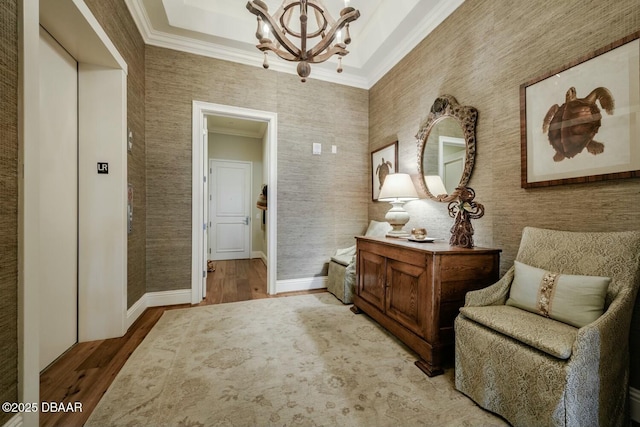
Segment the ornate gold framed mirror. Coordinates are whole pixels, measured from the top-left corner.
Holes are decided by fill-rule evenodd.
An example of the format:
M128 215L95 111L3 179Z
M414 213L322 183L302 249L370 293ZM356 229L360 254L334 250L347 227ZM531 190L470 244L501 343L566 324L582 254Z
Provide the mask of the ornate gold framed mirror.
M478 113L474 107L460 105L452 95L442 95L434 101L427 119L421 125L417 135L419 181L423 191L432 199L442 202L448 202L457 198L457 187L466 186L470 178L475 161L476 143L475 131Z

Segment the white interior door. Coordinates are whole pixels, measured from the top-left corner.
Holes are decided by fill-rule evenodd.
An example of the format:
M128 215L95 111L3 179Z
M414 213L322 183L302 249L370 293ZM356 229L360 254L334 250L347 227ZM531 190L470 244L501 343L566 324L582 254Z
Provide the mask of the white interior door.
M460 138L446 135L439 135L439 156L438 154L439 173L448 194L452 194L458 185L463 172L466 153L466 144L464 138Z
M210 235L211 260L247 259L251 257L251 162L216 160L210 160L210 204L209 208L210 216Z
M443 181L448 194L452 194L455 190L459 183L464 170L465 154L464 150L457 152L444 158L444 168Z
M39 139L40 161L40 242L39 246L40 312L40 370L44 369L77 341L77 321L78 279L77 273L78 241L78 85L77 62L45 31L40 28L40 135Z

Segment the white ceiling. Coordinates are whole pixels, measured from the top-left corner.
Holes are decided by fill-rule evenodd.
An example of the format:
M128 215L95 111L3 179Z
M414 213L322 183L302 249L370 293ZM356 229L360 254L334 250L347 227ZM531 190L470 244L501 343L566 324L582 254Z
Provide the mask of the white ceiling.
M361 17L350 25L352 43L348 46L349 54L343 58L344 73L336 73L337 59L333 58L322 64L313 64L310 78L323 80L368 89L375 83L461 4L465 0L351 0L350 5L359 10ZM174 49L258 67L262 67L263 55L256 47L256 17L246 9L247 0L125 0L146 44ZM272 53L269 57L270 69L295 74L296 64L281 59ZM333 18L338 18L340 9L344 6L344 0L323 0ZM269 11L275 12L282 0L263 0L269 7Z

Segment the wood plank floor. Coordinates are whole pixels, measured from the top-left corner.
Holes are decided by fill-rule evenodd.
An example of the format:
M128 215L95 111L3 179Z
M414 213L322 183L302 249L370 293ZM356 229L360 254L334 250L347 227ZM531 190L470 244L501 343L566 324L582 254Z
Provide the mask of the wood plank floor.
M130 328L126 335L120 338L80 343L74 346L40 374L40 402L73 403L79 401L82 405L82 412L71 413L57 412L40 413L40 426L63 426L68 427L83 426L97 404L129 357L166 310L192 307L188 304L172 306L148 308ZM216 261L216 271L207 275L207 297L199 305L208 305L264 298L268 298L266 283L266 268L261 259L245 260ZM325 290L281 294L277 297L321 292Z

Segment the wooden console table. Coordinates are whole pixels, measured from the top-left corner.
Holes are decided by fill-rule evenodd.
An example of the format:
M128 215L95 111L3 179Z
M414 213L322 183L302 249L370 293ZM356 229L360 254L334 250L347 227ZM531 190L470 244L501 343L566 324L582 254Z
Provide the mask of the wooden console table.
M443 363L452 359L454 352L454 339L453 322L463 304L466 292L482 288L498 281L500 250L476 247L471 249L452 247L443 242L425 243L416 243L405 240L389 238L357 237L356 286L352 311L357 314L364 312L388 330L418 354L421 358L415 364L430 377L443 373Z

